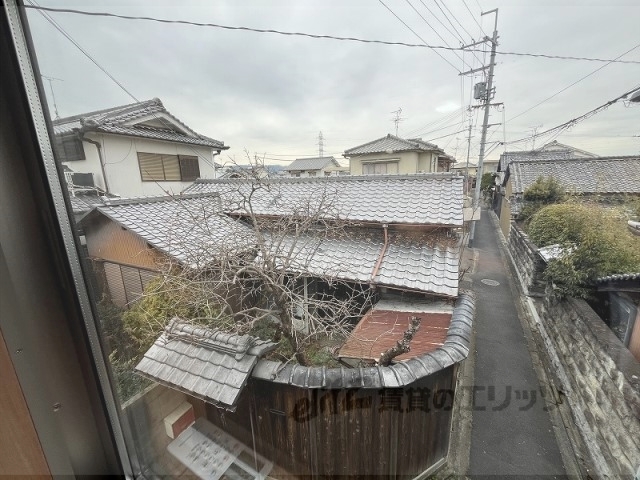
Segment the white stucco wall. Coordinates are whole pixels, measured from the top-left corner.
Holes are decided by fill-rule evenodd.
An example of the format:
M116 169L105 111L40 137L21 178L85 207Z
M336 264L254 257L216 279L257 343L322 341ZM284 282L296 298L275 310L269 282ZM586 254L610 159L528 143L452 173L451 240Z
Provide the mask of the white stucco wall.
M143 182L140 173L137 152L199 156L200 178L215 178L215 170L213 166L213 150L209 147L193 146L169 142L125 136L101 134L86 134L87 138L100 142L104 159L108 188L111 193L126 197L161 195L166 191L173 193L179 193L194 182ZM105 182L103 178L96 146L85 141L84 145L86 160L80 161L67 162L68 167L77 172L93 173L96 185L106 190Z

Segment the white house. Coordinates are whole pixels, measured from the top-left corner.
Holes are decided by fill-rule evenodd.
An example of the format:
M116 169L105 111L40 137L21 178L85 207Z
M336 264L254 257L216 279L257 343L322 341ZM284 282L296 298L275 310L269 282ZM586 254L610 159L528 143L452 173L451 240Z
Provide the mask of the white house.
M451 165L455 160L436 145L419 139L403 139L394 135L388 134L387 136L347 150L343 154L350 162L350 175L403 174L432 173L449 171Z
M59 158L73 173L66 175L67 180L85 187L95 187L100 191L124 197L157 195L166 192L181 192L197 178L215 178L214 156L228 148L223 142L198 134L166 110L159 99L155 98L151 100L54 120L55 148Z
M334 157L331 156L327 157L305 158L297 159L283 169L289 176L296 177L303 177L326 176L337 175L344 170L348 170L343 167L336 161Z

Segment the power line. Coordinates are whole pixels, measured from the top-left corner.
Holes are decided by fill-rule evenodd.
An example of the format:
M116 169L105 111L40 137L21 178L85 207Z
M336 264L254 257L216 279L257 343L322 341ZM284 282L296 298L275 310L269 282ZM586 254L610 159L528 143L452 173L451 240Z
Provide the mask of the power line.
M509 119L511 121L525 114L541 105L567 90L611 64L613 61L605 64L601 66L562 89L545 99L541 101L529 108ZM616 60L626 55L636 49L640 47L640 43L620 55L614 60Z
M586 113L545 131L537 134L519 139L514 141L504 142L509 145L530 140L536 137L542 136L560 130L572 127L578 123L591 117L603 110L607 109L608 107L625 98L636 91L640 86L637 86L632 89L617 97L587 112Z
M447 31L450 34L455 37L457 37L456 39L461 41L461 43L464 43L464 41L460 36L453 32L447 27L445 23L440 20L429 8L424 2L423 0L419 0L420 2L433 18L439 22Z
M433 31L445 44L446 45L450 47L450 46L446 41L440 34L424 17L414 6L410 1L411 0L405 0L409 5L415 12ZM458 58L460 60L465 64L471 68L473 68L471 66L464 61L463 57L461 57L456 51L455 54Z
M34 0L28 0L32 2L32 5L25 5L26 8L34 8L55 28L66 38L86 57L120 88L136 102L140 102L137 97L133 94L101 65L52 18L46 11L47 9L39 6ZM193 146L187 144L187 147L191 149L195 155L215 170L215 162L213 159L210 161L198 153ZM166 124L165 119L152 114L154 118Z
M417 33L406 23L390 8L382 1L384 0L379 0L380 3L394 16L407 28L416 36L422 41L425 46L427 45L426 41ZM437 51L438 50L433 49L433 51L453 68L458 72L461 71L457 68L448 60ZM447 47L447 49L452 50L452 47Z
M466 0L462 0L464 5L474 21L478 26L480 28L480 32L485 36L487 36L483 29L482 28L481 24L478 22L471 10L468 6L466 2Z
M451 15L458 24L463 30L472 40L473 42L473 37L466 29L457 18L451 11L443 0L441 0L441 2L444 7ZM435 3L438 4L437 0L434 0Z
M230 26L211 23L205 23L181 20L170 20L144 16L132 16L103 12L94 12L71 9L44 7L33 5L24 5L24 8L57 13L64 13L100 17L108 17L126 20L138 20L170 24L178 24L202 27L217 28L229 30L273 34L288 36L299 36L308 38L355 42L370 44L377 44L415 48L424 48L438 50L483 52L483 49L469 49L425 44L413 44L404 42L388 41L326 35L319 35L300 32L290 32L268 29L260 29L238 26ZM566 56L518 52L496 51L496 54L551 59L565 60L588 61L606 63L640 64L640 61L607 59L573 56Z

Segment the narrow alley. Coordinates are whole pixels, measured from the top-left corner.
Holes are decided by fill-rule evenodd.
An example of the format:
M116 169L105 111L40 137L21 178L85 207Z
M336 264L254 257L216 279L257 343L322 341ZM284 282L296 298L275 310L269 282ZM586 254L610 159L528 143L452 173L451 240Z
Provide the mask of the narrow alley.
M512 476L516 475L565 477L565 469L549 414L546 409L516 306L519 301L512 279L500 250L501 246L497 231L490 218L490 212L483 210L482 217L477 226L474 246L479 253L476 271L472 276L473 288L477 295L476 312L475 377L473 399L474 403L469 472L470 476L501 475Z

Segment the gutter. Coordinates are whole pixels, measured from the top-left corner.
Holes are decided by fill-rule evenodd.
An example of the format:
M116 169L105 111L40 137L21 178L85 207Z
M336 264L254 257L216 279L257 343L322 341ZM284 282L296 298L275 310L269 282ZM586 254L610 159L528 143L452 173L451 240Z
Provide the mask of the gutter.
M379 256L372 272L370 281L373 282L376 276L377 275L383 259L388 247L388 224L383 224L384 234L384 244L380 252Z
M105 187L105 191L109 193L114 193L109 191L110 190L106 173L102 149L100 142L85 137L85 132L81 131L78 131L78 137L81 141L90 143L96 146L98 154Z

